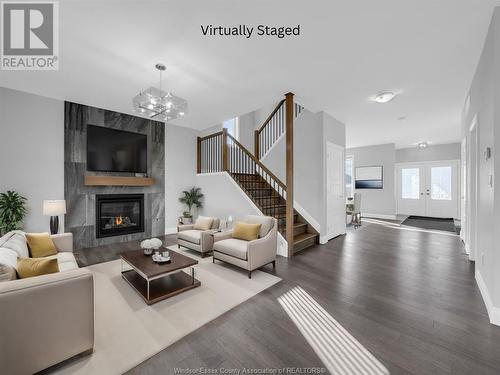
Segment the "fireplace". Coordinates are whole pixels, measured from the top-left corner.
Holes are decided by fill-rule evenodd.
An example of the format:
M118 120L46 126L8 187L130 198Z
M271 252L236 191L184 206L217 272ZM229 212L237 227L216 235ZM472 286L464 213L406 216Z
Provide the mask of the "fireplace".
M115 236L133 233L144 232L144 194L114 194L112 195L96 195L96 238Z

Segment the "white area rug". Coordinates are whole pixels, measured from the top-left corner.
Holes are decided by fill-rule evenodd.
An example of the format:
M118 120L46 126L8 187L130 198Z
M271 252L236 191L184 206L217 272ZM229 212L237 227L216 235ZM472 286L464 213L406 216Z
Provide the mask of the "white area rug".
M213 265L211 256L203 259L188 251L178 250L176 246L169 248L191 257L198 259L199 263L196 267L196 278L201 281L201 286L150 306L146 305L142 299L121 276L121 259L87 267L94 272L95 294L95 350L93 354L71 362L54 372L62 374L120 374L132 368L163 349L239 304L280 281L278 277L259 271L252 272L252 279L248 279L247 272L219 262Z

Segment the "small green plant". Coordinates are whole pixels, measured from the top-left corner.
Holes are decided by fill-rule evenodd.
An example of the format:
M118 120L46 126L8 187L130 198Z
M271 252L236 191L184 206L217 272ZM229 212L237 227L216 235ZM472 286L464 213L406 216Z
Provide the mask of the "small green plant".
M0 232L4 233L21 228L22 224L27 212L26 205L27 199L18 193L14 191L8 191L5 193L0 193Z
M194 187L189 190L182 191L182 195L179 199L179 201L187 206L188 210L182 213L185 218L192 218L192 208L194 207L201 208L203 204L201 199L205 196L201 192L201 188Z

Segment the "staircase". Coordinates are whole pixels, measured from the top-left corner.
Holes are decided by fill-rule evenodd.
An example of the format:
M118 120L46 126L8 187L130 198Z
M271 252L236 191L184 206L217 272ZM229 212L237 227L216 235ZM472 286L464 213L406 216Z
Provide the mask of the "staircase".
M286 201L260 174L236 173L229 173L241 188L252 200L264 215L275 217L278 221L278 230L284 237L286 232ZM299 213L294 209L293 215L294 219L293 224L293 254L312 246L318 243L319 235Z
M319 235L314 228L293 208L293 220L288 224L286 218L287 196L290 192L286 185L281 181L248 150L225 130L203 137L198 137L197 152L197 173L208 173L227 172L264 215L275 217L278 222L278 230L286 240L288 225L293 226L293 242L291 248L289 245L289 255L293 255L300 251L317 244L319 240Z

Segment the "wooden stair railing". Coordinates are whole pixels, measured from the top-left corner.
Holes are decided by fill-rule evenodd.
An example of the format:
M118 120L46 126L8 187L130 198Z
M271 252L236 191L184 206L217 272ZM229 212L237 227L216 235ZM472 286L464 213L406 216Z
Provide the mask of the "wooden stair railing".
M278 178L237 140L224 130L204 137L198 137L197 150L197 173L206 173L227 172L265 215L272 216L278 220L278 228L289 244L288 249L290 256L299 251L316 244L319 238L318 234L287 202L287 198L290 194L288 187Z
M284 99L279 102L275 108L267 118L259 129L254 131L254 155L260 160L263 156L267 154L272 147L285 132L286 130L286 99ZM293 103L293 115L295 119L301 112L304 108L300 105L296 103Z

